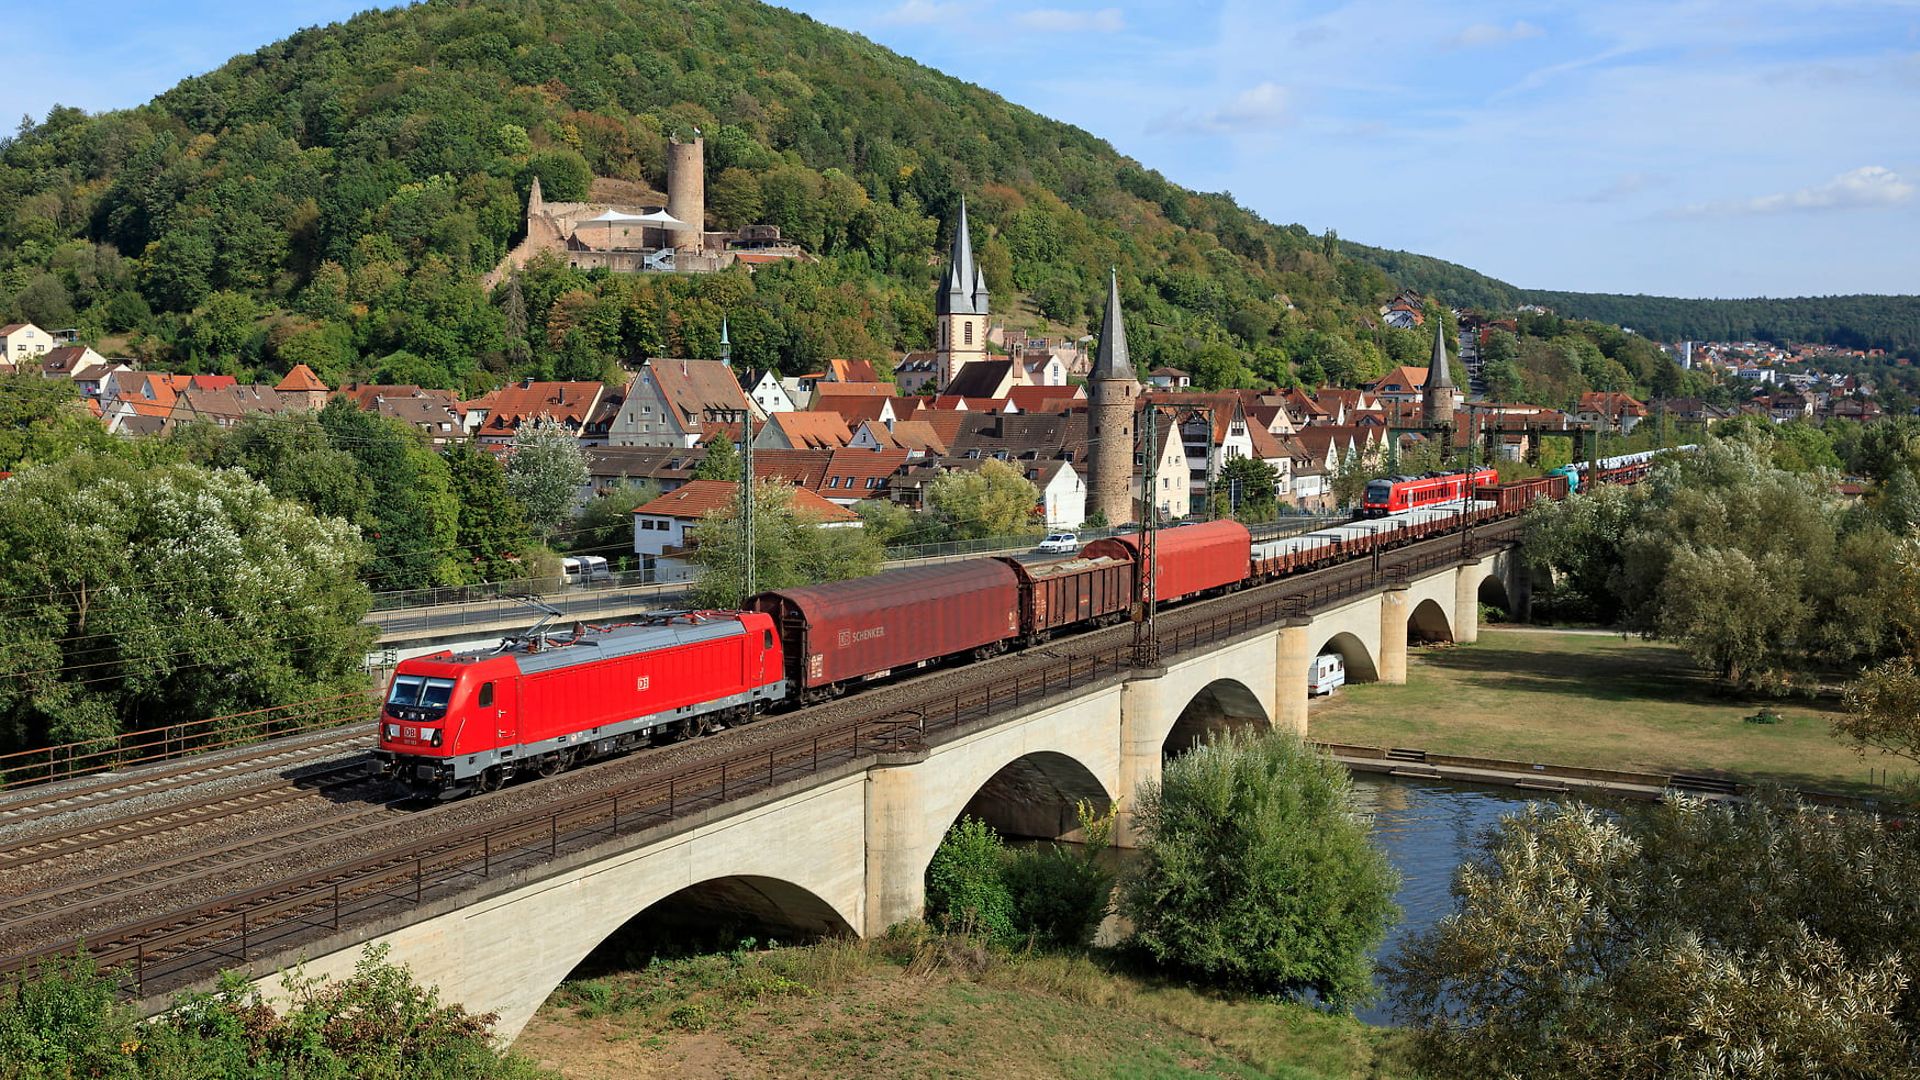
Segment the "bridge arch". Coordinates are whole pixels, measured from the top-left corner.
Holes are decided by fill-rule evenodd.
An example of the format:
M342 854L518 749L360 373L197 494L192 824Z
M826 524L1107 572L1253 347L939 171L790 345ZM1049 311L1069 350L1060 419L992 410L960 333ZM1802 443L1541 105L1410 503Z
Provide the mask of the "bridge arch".
M1490 605L1510 614L1513 608L1506 584L1500 575L1490 573L1481 580L1476 591L1478 603Z
M1077 806L1084 801L1102 813L1111 805L1112 792L1088 767L1073 756L1055 751L1038 751L1022 755L1000 767L980 785L940 831L942 838L951 823L968 816L980 819L1007 837L1051 839L1067 836L1078 828ZM931 862L932 850L927 851L927 861Z
M856 933L846 916L810 889L785 879L753 874L739 874L710 878L678 889L646 904L620 922L606 927L604 935L576 962L568 977L641 966L654 955L673 956L701 950L726 948L744 936L790 944Z
M1332 652L1340 654L1344 662L1347 681L1356 683L1378 681L1379 676L1375 658L1362 640L1351 633L1343 631L1332 636L1316 651L1316 656Z
M1445 608L1433 598L1423 599L1408 616L1408 635L1411 642L1427 643L1455 641L1455 636L1451 618Z
M1272 718L1256 693L1243 682L1234 678L1218 678L1207 684L1190 699L1170 728L1162 744L1162 758L1171 758L1185 753L1213 737L1228 731L1248 729L1266 729L1272 725Z

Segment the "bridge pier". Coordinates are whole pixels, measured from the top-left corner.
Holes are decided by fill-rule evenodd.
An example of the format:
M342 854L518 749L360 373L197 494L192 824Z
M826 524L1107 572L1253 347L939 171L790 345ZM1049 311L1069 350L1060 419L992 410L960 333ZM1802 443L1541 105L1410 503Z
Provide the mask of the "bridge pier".
M1272 723L1275 728L1305 737L1308 729L1308 672L1315 656L1309 628L1310 619L1300 618L1281 626L1276 633L1274 708Z
M1376 664L1378 681L1389 684L1405 684L1407 677L1407 657L1409 608L1408 585L1401 584L1390 587L1380 595L1380 646Z
M1163 691L1165 668L1139 670L1122 685L1119 740L1119 782L1116 794L1118 806L1111 842L1116 847L1138 847L1139 835L1133 824L1133 798L1143 783L1156 783L1160 780L1166 726L1165 710L1177 711L1183 704L1164 700Z
M1509 550L1501 555L1505 562L1505 580L1513 621L1521 623L1530 622L1532 575L1530 565L1514 550Z
M866 787L865 888L861 933L864 937L880 934L896 923L921 917L925 906L925 867L930 848L926 835L925 807L932 796L933 770L915 767L927 756L922 752L906 760L877 764L868 770Z
M1455 570L1455 598L1453 623L1454 639L1456 643L1469 644L1477 641L1479 626L1479 587L1481 564L1475 562L1460 567Z

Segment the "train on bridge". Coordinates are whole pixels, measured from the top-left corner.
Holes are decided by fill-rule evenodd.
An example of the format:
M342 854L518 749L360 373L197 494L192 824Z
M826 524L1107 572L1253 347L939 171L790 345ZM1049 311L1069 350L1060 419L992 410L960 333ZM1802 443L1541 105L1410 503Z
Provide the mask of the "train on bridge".
M608 626L577 624L565 635L547 633L545 623L493 650L428 654L398 664L383 706L376 754L385 773L421 794L445 797L496 789L519 774L553 775L576 764L749 721L770 708L814 704L877 680L943 663L979 660L1072 632L1138 618L1150 583L1153 602L1164 604L1222 594L1520 514L1540 500L1563 498L1580 481L1635 483L1652 467L1653 453L1603 460L1593 478L1578 469L1500 484L1491 468L1389 479L1369 484L1361 518L1298 535L1256 541L1246 527L1231 520L1189 524L1092 541L1075 554L1039 563L999 557L896 569L858 579L764 592L747 600L744 610L670 612Z

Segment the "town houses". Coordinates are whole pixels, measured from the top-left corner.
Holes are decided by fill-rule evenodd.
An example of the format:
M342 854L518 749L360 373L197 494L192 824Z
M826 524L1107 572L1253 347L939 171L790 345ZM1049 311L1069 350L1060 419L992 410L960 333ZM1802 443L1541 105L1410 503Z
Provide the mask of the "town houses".
M1334 510L1337 477L1380 472L1407 458L1533 461L1551 437L1573 446L1592 431L1629 435L1648 422L1708 425L1746 413L1774 420L1871 420L1881 414L1868 385L1807 369L1808 351L1689 342L1673 354L1754 391L1734 405L1682 397L1644 402L1621 391L1584 392L1566 410L1472 394L1475 372L1450 353L1445 323L1420 296L1405 292L1380 309L1384 325L1432 337L1427 366L1398 365L1359 386L1205 390L1186 369L1165 363L1136 375L1114 273L1097 334L1060 339L1014 327L999 313L973 249L962 202L935 297L933 347L883 357L831 358L806 373L743 372L713 357L644 357L625 362L618 381L521 379L464 400L453 392L407 384L328 384L302 363L268 381L242 382L234 376L153 372L26 323L0 327L0 369L72 381L84 406L114 435L147 438L200 422L226 430L253 416L316 411L338 400L406 424L437 447L461 443L504 456L525 424L556 423L579 441L589 466L582 498L625 484L652 482L663 494L635 513L635 554L662 573L682 568L691 524L738 495L728 483L692 479L716 440L750 450L755 478L794 484L798 506L824 525L854 527L862 504L878 499L917 511L935 478L1003 463L1033 485L1032 525L1054 530L1203 515L1236 460L1262 461L1274 504L1290 513ZM1456 313L1475 345L1515 322ZM700 255L665 232L648 242L688 258Z

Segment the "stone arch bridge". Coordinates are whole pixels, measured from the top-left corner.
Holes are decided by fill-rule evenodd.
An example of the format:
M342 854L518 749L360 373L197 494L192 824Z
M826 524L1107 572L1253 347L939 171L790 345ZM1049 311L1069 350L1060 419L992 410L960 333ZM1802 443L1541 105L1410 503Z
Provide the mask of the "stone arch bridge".
M1121 805L1117 843L1128 844L1126 808L1142 783L1159 779L1163 760L1212 732L1241 725L1271 725L1306 732L1308 670L1316 654L1339 651L1352 681L1404 682L1409 640L1475 641L1482 599L1525 611L1526 572L1510 549L1454 561L1319 608L1054 697L1015 715L998 716L925 748L867 758L694 815L554 859L532 873L486 880L466 892L254 964L256 973L303 961L308 974L345 975L367 942L385 942L393 959L471 1010L498 1013L500 1034L513 1038L563 979L617 929L661 905L755 920L790 936L839 933L870 934L922 913L925 871L945 831L967 812L1013 835L1059 837L1076 829L1075 804Z

